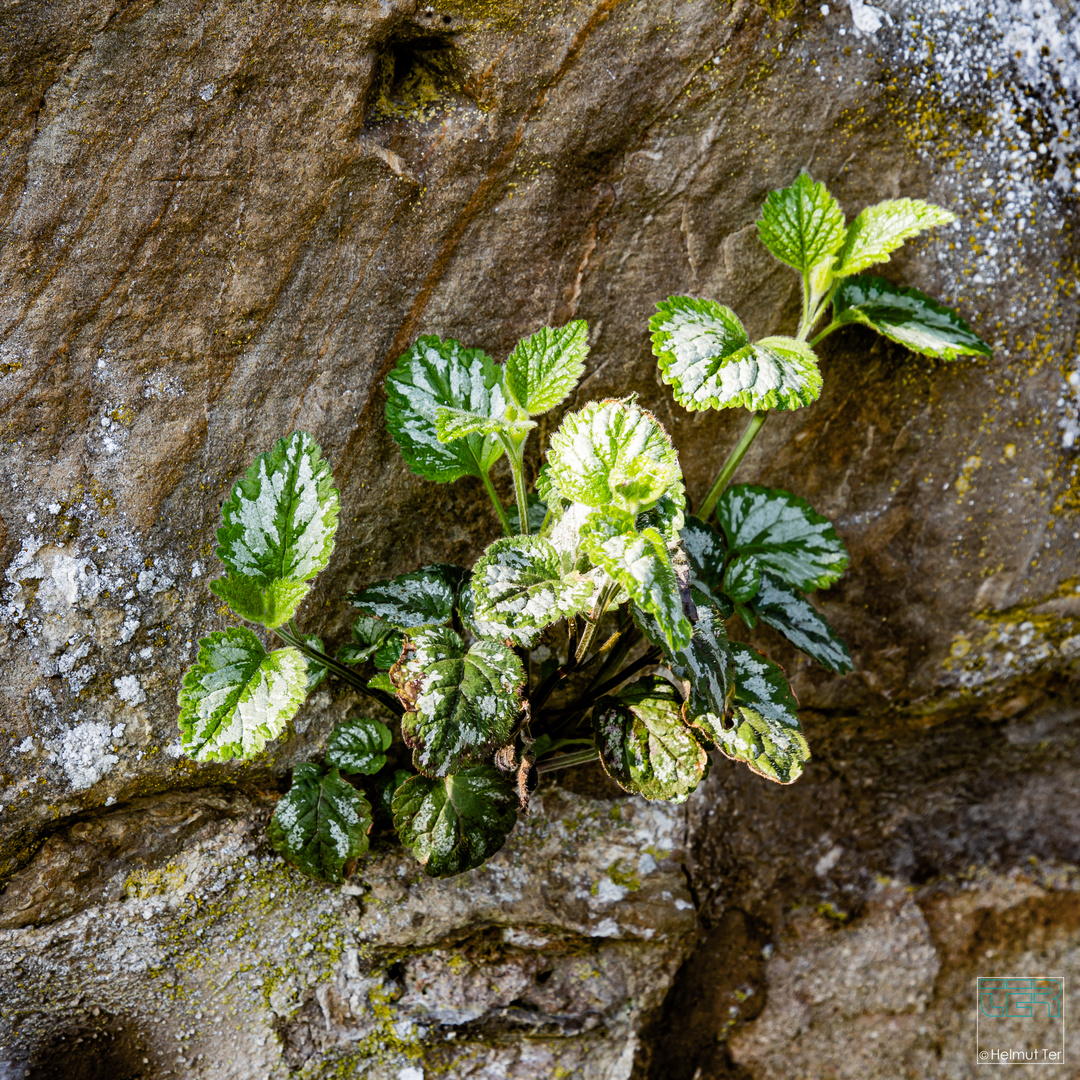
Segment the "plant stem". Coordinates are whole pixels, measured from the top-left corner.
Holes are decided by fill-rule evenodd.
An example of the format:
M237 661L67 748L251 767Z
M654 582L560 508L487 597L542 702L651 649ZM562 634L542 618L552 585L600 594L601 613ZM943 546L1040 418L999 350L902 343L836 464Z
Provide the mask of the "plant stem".
M810 343L812 347L815 346L831 333L840 328L840 324L833 322L817 335Z
M500 433L499 438L506 452L513 478L519 516L520 530L520 535L529 535L527 491L524 476L523 457L525 440L527 435L518 440L510 435Z
M506 536L512 536L513 532L504 509L495 491L488 472L483 472L482 477L483 482L496 511Z
M575 654L575 666L580 665L586 655L598 628L599 624L611 598L619 588L616 582L609 582L602 590L579 640Z
M294 647L303 654L323 664L327 669L345 682L381 703L400 716L403 710L399 702L384 692L369 688L364 679L346 666L304 642L294 624L290 619L290 630L280 626L273 631L283 642Z
M769 415L769 410L757 410L753 414L742 436L720 469L699 510L698 514L702 520L708 521L712 514L716 504Z
M660 657L660 651L653 646L641 657L619 672L613 677L588 691L588 696L597 699L646 668L658 664Z
M598 752L595 748L576 752L562 754L555 757L539 761L536 766L537 773L544 773L581 764L586 764L600 758Z

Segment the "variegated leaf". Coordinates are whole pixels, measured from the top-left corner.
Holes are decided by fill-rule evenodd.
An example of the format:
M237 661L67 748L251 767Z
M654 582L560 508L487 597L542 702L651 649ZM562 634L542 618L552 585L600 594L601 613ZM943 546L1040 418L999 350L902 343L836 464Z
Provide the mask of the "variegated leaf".
M687 516L681 532L681 542L689 563L691 589L696 592L695 601L710 602L714 593L722 588L727 550L722 536L710 525L693 516Z
M761 219L757 223L761 240L775 257L800 273L808 276L812 270L827 261L830 265L844 243L846 231L844 215L839 204L823 183L814 181L803 171L790 186L770 193L763 206Z
M472 583L475 595L475 613L477 618L515 628L525 626L541 628L586 609L595 590L593 582L575 571L564 567L562 556L550 542L537 536L514 536L499 539L490 545L474 569Z
M594 507L612 506L635 513L650 506L673 489L681 477L677 454L666 432L655 418L630 401L607 400L590 402L578 412L568 414L552 437L548 457L551 479L565 498Z
M349 602L365 616L380 620L390 627L401 630L441 625L450 620L455 600L465 572L462 568L448 564L428 564L416 571L391 579L372 583L349 597Z
M391 672L407 710L402 719L402 736L413 751L414 767L430 776L444 776L489 760L494 751L507 742L521 708L519 691L524 679L521 662L512 649L498 641L480 640L467 649L459 636L447 627L421 630L408 642L401 661Z
M625 688L616 697L603 699L594 707L594 727L596 744L604 770L624 789L652 800L684 802L708 771L708 756L681 717L682 698L671 684L660 678L645 677Z
M592 560L626 591L633 602L656 618L667 647L675 651L689 644L692 629L684 611L679 584L666 542L654 528L636 531L634 518L629 512L608 508L594 511L583 523L580 530L582 544Z
M223 526L217 530L217 555L231 573L210 583L211 590L228 602L239 615L273 628L290 619L309 588L308 583L327 565L333 547L340 502L328 466L312 437L301 431L277 441L271 451L258 456L242 478L238 480L223 507Z
M250 758L262 751L267 741L278 737L303 703L307 693L308 667L300 651L290 646L267 654L257 636L247 628L235 627L201 638L196 663L187 671L179 694L181 742L185 752L195 760L204 761Z
M328 739L326 757L327 763L347 773L372 775L380 771L386 764L386 752L392 743L392 734L389 728L379 720L371 718L356 717L337 725Z
M543 328L518 342L506 361L505 370L506 389L520 409L530 416L541 414L555 407L568 397L584 373L584 359L588 352L588 326L583 320L576 320L559 329Z
M744 604L750 601L757 593L760 586L762 571L757 559L754 555L744 555L732 560L725 573L723 585L723 592L738 604Z
M797 588L806 591L828 587L840 577L849 563L846 549L828 519L815 512L805 500L786 491L751 485L734 485L722 494L717 505L717 517L723 530L729 551L754 556L763 571L770 571Z
M846 237L835 272L837 277L856 274L871 266L888 260L890 254L910 238L932 227L952 223L956 218L951 212L921 200L904 198L897 200L888 200L865 208L848 227Z
M822 382L816 356L810 346L797 339L779 336L752 342L732 310L714 301L674 295L658 304L658 312L650 319L653 347L664 381L672 387L676 400L691 412L708 408L793 409L812 403L820 393Z
M802 732L797 710L797 702L780 667L747 645L732 642L731 648L736 672L733 726L724 730L717 725L707 732L726 757L745 762L755 773L780 783L791 783L801 775L804 763L810 759L809 748Z
M481 350L466 348L457 341L425 336L403 354L387 378L387 428L399 446L410 469L418 475L444 484L468 475L484 477L504 451L496 435L474 433L447 443L440 441L437 426L439 408L458 409L476 415L495 418L505 415L506 400L502 385L502 370Z
M529 430L537 426L535 422L519 414L515 408L508 406L500 416L491 416L472 412L467 410L440 406L436 412L436 429L440 442L447 443L472 435L497 435L501 433L518 438L524 437Z
M772 575L763 574L759 592L753 602L753 609L763 622L779 631L793 644L830 671L845 673L853 670L852 660L846 644L832 629L823 615L800 593Z
M915 289L895 286L881 278L868 275L860 275L843 280L834 297L833 322L839 325L856 323L868 326L890 339L917 353L945 360L952 360L969 355L992 356L992 351L957 313Z
M306 874L316 879L338 884L344 880L347 863L365 853L368 848L368 833L372 824L370 804L363 794L341 779L335 767L325 773L315 764L300 764L295 767L290 791L279 800L267 829L271 844L289 862Z
M517 794L506 777L490 766L477 766L443 778L414 776L397 789L392 802L394 825L401 840L431 877L449 877L479 867L503 846L517 819Z

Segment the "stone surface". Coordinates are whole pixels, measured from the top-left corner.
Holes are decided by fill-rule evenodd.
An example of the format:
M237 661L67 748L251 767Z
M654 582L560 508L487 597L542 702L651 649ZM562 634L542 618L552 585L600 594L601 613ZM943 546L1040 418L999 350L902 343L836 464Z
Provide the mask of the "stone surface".
M346 3L173 0L11 0L0 15L0 433L0 807L0 923L4 928L3 1070L108 1077L213 1072L243 1027L249 1075L380 1069L399 1080L432 1074L690 1078L853 1075L961 1076L977 951L1071 969L1077 829L1080 522L1075 220L1080 29L1072 0L881 0L881 4L614 0L362 0ZM587 318L592 349L577 399L635 391L674 433L692 498L700 498L743 416L682 414L658 382L645 326L655 300L685 290L733 305L754 335L790 328L798 311L793 283L758 244L753 223L765 194L804 167L831 186L849 213L886 196L926 196L956 211L960 223L895 258L882 272L953 302L997 350L991 362L933 364L853 328L822 345L826 388L815 406L770 420L739 476L794 489L834 519L853 556L848 576L820 600L854 652L857 673L842 679L812 670L765 630L754 637L793 674L814 759L793 789L778 789L722 761L683 817L607 797L595 777L552 788L493 870L445 886L422 881L388 850L362 869L363 897L306 886L265 852L260 827L290 765L310 757L357 701L333 686L322 689L259 764L196 766L178 754L174 692L200 635L225 623L207 589L219 506L240 468L288 428L305 427L322 443L344 498L338 549L300 621L343 641L343 591L427 560L472 561L496 530L477 483L435 489L410 476L382 429L382 377L418 333L454 335L499 357L540 323ZM642 842L674 852L624 896ZM525 858L543 863L515 900L495 900ZM618 806L621 824L601 831L595 822Z

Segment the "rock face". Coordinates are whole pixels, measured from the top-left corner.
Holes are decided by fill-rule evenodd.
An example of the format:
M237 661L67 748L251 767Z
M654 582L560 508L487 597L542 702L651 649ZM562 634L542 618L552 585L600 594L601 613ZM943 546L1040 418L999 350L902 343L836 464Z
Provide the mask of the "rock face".
M848 4L479 0L232 3L210 0L15 0L0 14L4 148L0 158L0 569L0 821L1 1075L80 1076L557 1076L671 1078L973 1076L975 976L1074 973L1076 918L1080 509L1075 220L1080 122L1080 23L1069 0L849 0ZM612 798L598 777L543 789L538 810L488 869L453 883L430 883L394 848L377 852L343 893L307 884L268 854L261 828L282 780L358 702L335 686L318 693L258 766L196 766L179 755L174 693L199 635L223 624L206 586L221 499L251 458L293 427L312 431L331 463L344 501L337 550L300 623L343 641L345 590L433 559L470 563L496 531L478 483L433 487L411 477L382 427L383 377L405 346L426 331L481 345L498 358L536 325L587 318L592 350L578 399L636 392L674 434L692 498L700 499L744 417L681 412L657 379L645 324L656 300L683 291L729 303L755 335L792 328L799 303L791 278L759 245L753 224L765 195L808 167L852 213L882 197L923 196L954 210L959 224L915 244L881 271L955 304L996 350L991 362L930 363L855 328L828 338L821 401L769 421L739 476L793 489L835 520L853 556L849 575L820 601L852 647L858 671L843 679L812 669L766 630L754 638L793 675L815 759L797 785L781 790L723 761L684 810Z

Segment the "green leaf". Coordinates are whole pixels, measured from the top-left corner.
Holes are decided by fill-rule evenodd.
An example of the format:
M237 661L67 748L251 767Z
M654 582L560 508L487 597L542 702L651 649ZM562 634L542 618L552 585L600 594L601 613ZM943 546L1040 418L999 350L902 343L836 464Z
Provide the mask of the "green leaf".
M378 803L388 815L392 815L392 803L397 790L415 774L403 769L397 769L392 772L383 773L375 779Z
M390 579L372 583L349 597L349 602L365 616L381 620L390 627L401 630L443 625L450 619L465 570L449 564L429 564L416 571Z
M465 410L440 406L436 412L436 432L441 443L448 443L474 434L485 435L496 435L503 433L520 439L537 426L535 422L523 417L512 416L509 410L504 410L500 416L490 416Z
M849 563L846 549L828 519L815 512L805 500L786 491L751 485L735 485L725 490L717 504L717 517L725 535L729 551L754 555L763 571L770 571L797 588L806 591L828 587L840 577Z
M692 628L684 612L679 585L666 542L655 529L649 527L637 533L633 516L625 511L608 508L592 512L581 526L580 533L583 546L593 561L625 589L632 601L656 618L663 639L669 649L676 650L689 644Z
M823 386L816 356L808 344L789 337L770 337L752 343L732 310L711 300L674 296L657 304L658 312L650 319L653 347L664 381L672 387L676 400L691 412L707 408L792 409L814 402Z
M772 575L764 574L761 580L761 588L753 604L753 609L762 621L776 629L797 647L830 671L845 673L853 670L853 663L847 645L832 629L822 614L800 593Z
M475 612L475 595L471 575L462 588L459 599L458 608L463 626L477 638L492 638L525 646L531 645L542 634L542 628L527 626L518 626L512 627L504 623L479 619Z
M683 549L686 554L690 570L690 583L692 591L696 590L705 601L711 599L714 592L722 588L727 550L722 536L710 525L693 516L687 516L680 534Z
M532 535L500 538L490 545L474 569L472 581L475 597L475 615L482 620L499 623L515 628L524 626L542 628L587 608L595 590L595 583L573 570L564 567L562 556L549 541Z
M276 738L305 701L308 676L307 664L299 651L289 646L267 654L257 636L247 628L233 627L201 639L196 663L187 671L179 694L181 742L186 754L198 761L226 760L230 758L250 758L261 752L267 741Z
M954 222L955 216L943 208L919 200L905 199L888 200L864 209L847 229L847 234L835 273L837 277L855 274L875 264L887 261L890 254L908 239L929 228Z
M756 773L779 783L791 783L801 775L804 763L810 759L809 747L802 733L797 711L797 702L780 667L748 646L740 643L731 643L736 672L736 689L734 697L734 726L728 730L712 729L709 733L725 756L744 762Z
M413 749L413 762L417 770L431 776L443 776L490 759L495 750L507 742L521 709L519 691L524 679L522 664L512 649L498 641L480 640L467 650L460 637L447 627L419 631L407 645L400 667L400 696L411 706L401 719L403 740Z
M958 314L914 288L895 286L878 277L863 275L843 279L834 297L833 322L838 325L857 323L871 327L881 334L915 352L945 360L953 360L965 355L992 356L992 351Z
M333 883L341 883L344 879L345 864L368 850L368 832L372 825L370 804L364 796L340 777L335 767L324 773L313 763L295 766L291 789L279 801L267 829L271 844L286 860L311 877Z
M734 691L734 668L722 614L716 605L698 607L698 620L693 626L693 633L689 645L674 651L669 649L656 620L636 605L631 603L631 613L639 628L648 640L662 648L669 670L683 685L686 698L684 716L693 725L698 717L708 713L720 718L729 711L731 698Z
M762 217L757 223L761 240L775 257L805 276L824 261L830 264L843 245L846 233L844 215L839 204L822 183L814 181L803 171L790 186L770 193L762 209Z
M761 583L761 568L756 557L752 555L744 555L732 561L725 574L723 585L723 592L738 604L744 604L750 601L757 593Z
M211 590L228 602L239 615L273 628L290 618L309 589L307 584L326 566L333 549L340 503L327 462L321 456L321 448L303 431L277 441L270 452L260 454L235 486L223 507L223 526L217 530L217 555L231 573L210 583Z
M498 417L504 415L506 402L502 386L502 372L482 350L466 348L456 341L425 336L403 354L387 378L387 428L399 446L411 472L437 482L446 483L467 475L483 477L503 453L503 448L495 434L475 434L443 444L438 437L436 418L440 406L488 417Z
M645 677L627 687L614 698L602 699L594 708L594 730L601 763L610 777L626 790L652 800L684 802L708 771L708 756L681 718L682 698L671 684L660 678Z
M327 677L328 669L325 664L303 653L307 671L307 679L306 692L309 693L319 685ZM320 652L325 652L323 642L316 634L300 635L306 645Z
M538 472L536 483L536 497L548 507L558 513L562 502L562 494L559 490L552 476L550 467L545 463ZM530 532L532 518L530 512Z
M389 728L377 719L358 717L344 722L336 726L328 740L326 758L327 763L347 773L373 775L386 765L386 752L392 743L392 734Z
M590 402L578 412L568 414L552 437L548 457L551 479L565 498L594 507L612 506L634 513L651 505L672 489L681 478L677 454L666 432L655 418L630 401L607 400Z
M530 534L537 535L545 522L548 511L547 505L538 495L530 493L527 496L527 515ZM520 533L520 519L516 502L505 508L508 521L512 530L516 533Z
M517 819L517 794L506 778L490 766L478 766L441 779L415 775L398 788L392 802L394 825L402 842L423 866L427 875L433 877L448 877L479 867L503 846Z
M555 407L568 397L584 373L584 360L588 352L588 327L584 320L576 320L559 329L544 328L519 341L507 359L505 367L506 389L520 409L531 416L543 413Z
M369 689L386 691L392 695L397 693L397 687L386 673L380 671L368 681L367 686Z

